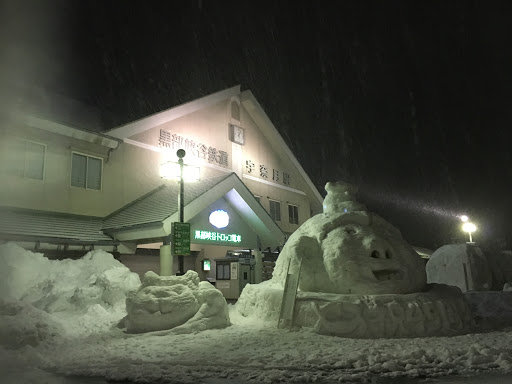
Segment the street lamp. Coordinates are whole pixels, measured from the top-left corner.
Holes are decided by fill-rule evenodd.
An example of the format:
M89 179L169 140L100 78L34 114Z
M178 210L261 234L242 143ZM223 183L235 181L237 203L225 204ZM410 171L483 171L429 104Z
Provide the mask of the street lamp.
M185 150L179 149L176 154L178 158L178 163L169 161L161 165L160 170L160 177L167 179L179 180L180 186L178 196L179 222L184 224L184 181L195 181L199 180L200 170L198 166L184 165L183 159L186 154ZM161 250L161 276L167 276L172 274L172 255L167 250L164 255ZM184 273L184 259L183 255L178 255L179 272Z
M476 231L476 227L473 223L469 222L465 222L462 227L462 229L464 232L468 232L469 236L469 242L472 243L472 232Z
M468 216L464 215L460 216L461 221L465 223L466 222L469 220Z

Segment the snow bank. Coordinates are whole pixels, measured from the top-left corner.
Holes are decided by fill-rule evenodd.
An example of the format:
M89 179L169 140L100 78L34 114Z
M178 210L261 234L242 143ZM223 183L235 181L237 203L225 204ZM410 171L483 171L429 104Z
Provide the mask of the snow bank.
M32 345L37 341L41 341L56 333L72 335L88 333L107 328L118 321L126 314L125 307L126 294L140 287L140 280L137 274L133 273L110 254L100 250L91 251L79 260L49 260L40 253L31 252L11 243L0 245L0 290L3 300L0 304L0 326L3 330L0 344L8 345L17 344L21 346L27 344Z
M463 291L483 291L490 290L492 285L492 273L487 258L481 249L474 245L470 244L449 244L437 249L431 256L426 265L427 279L428 283L436 283L452 285L458 287Z
M138 292L128 296L126 303L128 313L125 320L127 331L133 333L166 330L172 329L172 333L187 333L201 331L208 329L221 328L230 325L229 314L227 304L221 292L214 287L208 282L201 282L196 271L188 271L182 276L160 276L150 271L145 274L141 287Z

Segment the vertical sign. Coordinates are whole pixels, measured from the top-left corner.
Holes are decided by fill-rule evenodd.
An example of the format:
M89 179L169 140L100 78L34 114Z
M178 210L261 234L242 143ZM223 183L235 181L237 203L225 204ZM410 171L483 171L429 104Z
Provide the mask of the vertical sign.
M177 255L190 255L190 223L172 222L172 241L171 245L172 250L172 254Z
M231 280L237 280L238 278L238 262L232 262L231 264L230 262L231 270Z

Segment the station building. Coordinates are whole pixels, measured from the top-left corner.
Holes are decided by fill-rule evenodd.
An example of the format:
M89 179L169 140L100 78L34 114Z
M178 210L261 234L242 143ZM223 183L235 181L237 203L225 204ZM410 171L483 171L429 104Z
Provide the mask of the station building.
M80 256L90 249L103 249L117 255L123 263L139 274L152 270L158 273L161 247L170 243L172 223L179 220L178 192L180 182L161 178L162 165L177 160L176 150L185 149L184 164L199 167L200 177L198 181L184 183L184 221L191 224L191 252L182 259L184 270L195 269L203 279L215 280L218 266L226 256L238 250L253 251L276 250L283 246L288 236L313 215L322 212L322 197L250 90L241 91L239 85L108 130L103 129L99 121L68 100L42 97L21 98L10 102L1 114L0 139L0 173L2 180L0 191L0 241L13 241L30 250L38 250L54 257ZM179 272L180 262L174 260L174 273ZM221 225L215 222L215 217L224 219ZM82 117L74 120L79 110Z

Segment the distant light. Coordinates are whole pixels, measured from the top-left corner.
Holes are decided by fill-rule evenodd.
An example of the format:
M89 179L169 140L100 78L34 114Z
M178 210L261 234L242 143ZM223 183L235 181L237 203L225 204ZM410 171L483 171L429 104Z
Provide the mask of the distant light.
M460 216L461 221L463 222L467 222L468 220L468 216L464 215Z
M344 210L345 213L349 211L348 210L346 207Z
M170 161L160 165L160 177L167 179L180 180L180 166L178 163ZM184 181L198 181L200 178L200 168L196 166L188 165L184 165L183 172L183 177Z
M476 227L473 223L469 222L465 222L462 227L463 231L471 233L476 231Z
M220 228L224 228L228 226L229 222L229 216L227 212L223 210L217 210L213 212L212 212L209 217L209 222L214 226L220 229Z

